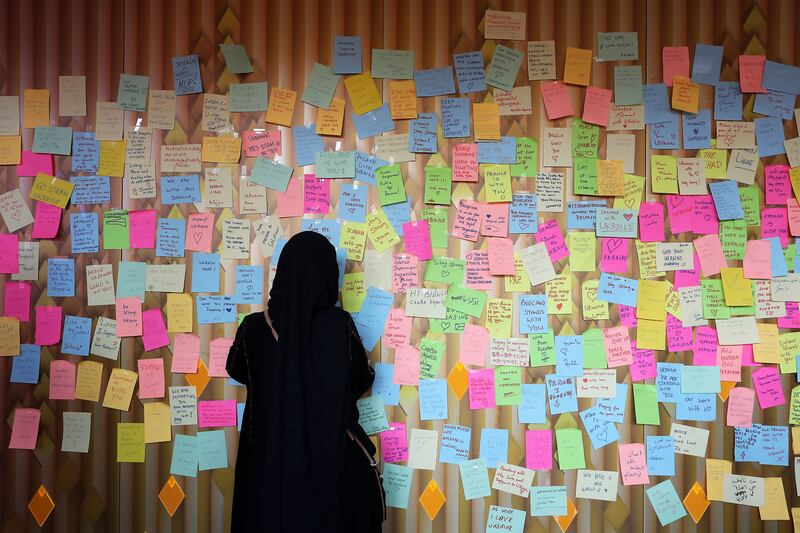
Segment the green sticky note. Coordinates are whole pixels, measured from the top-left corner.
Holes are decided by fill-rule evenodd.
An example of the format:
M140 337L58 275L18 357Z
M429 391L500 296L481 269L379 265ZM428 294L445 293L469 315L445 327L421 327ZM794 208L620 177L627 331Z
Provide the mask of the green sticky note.
M389 425L384 406L383 398L379 395L374 395L357 400L356 404L359 414L358 423L368 435L371 435L389 430Z
M407 509L413 470L412 468L402 465L391 463L385 463L383 466L383 486L386 496L386 506L403 509Z
M563 470L582 469L586 467L582 430L575 428L563 428L555 430L556 438L559 468Z
M491 495L491 490L485 458L478 458L472 460L462 461L459 465L460 476L464 493L464 498L468 501L473 499L487 497Z
M721 319L730 318L730 309L725 305L724 294L721 280L717 279L701 279L701 289L703 313L704 318L709 319Z
M645 425L660 425L660 418L657 396L657 388L655 384L633 383L634 403L636 424Z
M469 321L469 316L465 313L456 310L451 308L446 308L445 318L441 319L429 319L429 331L436 333L462 333L465 325Z
M529 341L530 363L530 367L554 366L556 363L554 337L554 332L552 328L548 328L547 333L533 334L528 335Z
M122 73L120 77L117 99L117 107L121 109L132 111L141 112L145 112L148 95L149 77L145 76L126 74Z
M413 79L413 74L414 52L411 50L378 49L372 48L371 76L376 79Z
M784 258L786 262L789 272L794 272L794 268L796 252L796 243L791 243L783 250L784 254Z
M434 256L427 265L423 281L449 284L454 283L459 284L463 283L465 271L466 261L447 257Z
M301 101L312 105L322 109L328 109L337 87L340 81L341 77L333 72L332 68L315 62L310 74L302 96Z
M121 249L126 250L130 248L130 239L129 216L127 211L123 210L111 210L103 213L103 248L107 250L114 249Z
M495 375L495 395L496 405L521 405L521 368L512 366L501 366L495 368L494 377Z
M424 203L428 204L445 205L449 205L451 201L452 170L448 167L425 166L425 173Z
M519 177L524 174L527 177L534 177L536 174L538 158L538 144L535 139L524 137L517 137L516 154L516 162L511 165L511 173L512 177Z
M239 44L220 44L226 62L227 70L232 73L249 73L253 72L253 68L246 51L243 45Z
M229 84L229 107L231 112L249 112L266 111L268 107L268 102L267 98L268 92L268 82L260 82L256 83L251 83Z
M125 462L144 463L145 459L144 423L117 423L117 462Z
M382 206L395 204L406 201L406 193L399 163L378 168L375 172L375 181L379 194L380 202Z
M71 152L72 134L72 129L69 127L36 127L34 130L34 139L32 151L36 153L44 153L69 156Z
M267 188L280 192L285 192L293 172L292 168L277 162L261 157L257 157L250 178L251 181Z
M735 220L726 220L720 221L719 232L719 237L722 245L723 253L728 260L743 260L745 256L747 236L747 225L743 219L737 219Z
M597 368L604 369L608 367L607 362L603 330L598 328L589 328L582 333L583 341L582 343L583 347L584 368Z
M448 232L449 224L448 209L437 207L423 208L421 213L422 219L428 221L432 248L442 248L446 249L448 246Z
M486 73L485 78L486 84L499 88L505 91L510 91L514 88L514 84L524 56L523 52L501 45L497 45Z
M645 490L649 500L654 509L662 527L681 519L687 515L686 510L679 497L673 485L671 480L667 479L656 485Z
M449 286L445 303L446 307L455 309L474 317L480 317L482 313L487 297L486 292L454 284Z
M487 202L511 202L512 198L511 176L509 165L499 164L488 164L483 166L485 193Z
M445 345L438 341L426 337L421 340L419 348L420 352L420 379L432 379L437 376L443 354L445 350Z
M631 65L629 66L615 66L614 73L614 97L616 105L637 105L643 103L642 70L640 65Z
M573 157L584 157L597 159L599 139L599 127L582 121L582 120L575 118L572 124L572 145Z
M744 214L744 220L747 226L760 226L761 223L760 218L761 218L759 204L759 190L757 186L753 185L745 187L738 188Z
M355 178L355 171L356 151L321 151L316 153L315 158L316 176L318 179L329 178Z
M580 157L580 158L573 158L574 194L579 195L587 195L598 196L598 191L596 165L597 159L593 158Z

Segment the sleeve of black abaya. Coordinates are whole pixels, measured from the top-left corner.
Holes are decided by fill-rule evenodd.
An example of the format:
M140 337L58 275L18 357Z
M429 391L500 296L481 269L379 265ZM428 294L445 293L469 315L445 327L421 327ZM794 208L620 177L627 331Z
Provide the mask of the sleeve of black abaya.
M248 323L247 318L237 327L235 338L229 351L226 363L226 370L229 376L238 382L246 386L250 386L249 372L246 349L246 344L245 339L247 335L246 331Z
M348 312L347 316L351 366L352 386L352 391L356 399L361 397L372 385L375 373L373 368L369 364L367 354L352 318Z

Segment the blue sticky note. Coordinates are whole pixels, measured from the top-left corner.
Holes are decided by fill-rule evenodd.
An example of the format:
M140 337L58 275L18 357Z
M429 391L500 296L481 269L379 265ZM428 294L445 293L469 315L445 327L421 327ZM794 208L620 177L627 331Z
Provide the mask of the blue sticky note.
M303 125L293 126L292 130L295 152L296 166L305 166L315 164L316 153L324 150L323 138L315 133L316 129L315 123L309 125Z
M331 219L302 219L301 224L301 229L304 231L310 231L321 234L327 238L332 245L337 246L339 245L341 234L341 222Z
M10 379L10 383L16 383L35 384L39 382L40 361L41 347L33 344L20 344L20 354L12 359L12 367Z
M734 427L734 460L737 462L759 462L760 458L761 425L753 423L751 427Z
M488 461L483 458L477 458L459 463L459 475L461 479L465 500L469 501L478 498L490 497L491 493L491 488L489 482L487 467Z
M409 121L409 144L408 151L411 153L435 153L437 150L437 119L435 113L419 113L417 118Z
M711 114L710 109L699 109L697 114L687 113L682 114L683 137L684 149L690 150L701 149L706 149L711 147Z
M384 213L395 231L400 237L404 237L403 224L404 224L410 221L410 213L411 209L410 202L407 198L405 201L395 204L384 206L383 209Z
M443 136L446 138L462 138L471 136L470 119L470 103L468 98L443 98L441 101L441 115Z
M562 376L555 374L548 374L546 378L548 401L551 415L577 411L578 409L577 397L574 377L570 376Z
M556 366L556 373L561 376L583 376L583 336L579 335L573 335L569 336L555 336Z
M66 315L63 326L62 340L61 345L61 352L64 354L88 356L91 338L92 326L92 320L91 318Z
M567 226L568 229L587 229L594 230L596 226L596 212L598 207L608 207L607 200L573 200L567 202L567 217L568 215Z
M761 425L760 442L758 448L760 455L759 462L761 465L784 466L789 466L789 426Z
M596 209L595 232L597 237L637 238L638 234L638 211L630 209L618 209L599 207Z
M342 183L340 186L340 192L337 213L338 217L346 221L363 223L365 220L368 195L368 186L359 184L357 188L353 183Z
M421 380L418 387L420 410L420 420L442 420L447 418L447 409L448 405L447 398L447 383L445 379L431 379L427 380Z
M623 423L625 418L628 389L628 384L622 383L616 384L616 396L611 398L603 398L598 400L597 405L600 416L609 420L615 423Z
M287 166L275 161L261 157L257 157L249 179L253 182L264 187L281 193L285 192L293 172L292 167Z
M485 75L482 55L480 51L474 51L454 55L454 64L458 81L459 92L462 94L484 91L486 90Z
M263 267L258 265L236 265L234 303L239 304L244 304L259 305L264 302L262 293L263 281Z
M671 480L666 480L656 485L648 488L645 491L662 527L681 519L687 515L686 510L674 487Z
M548 320L547 299L546 295L538 295L531 294L527 295L521 295L519 301L519 332L524 335L532 333L546 333L548 328Z
M159 218L157 229L156 257L184 257L185 251L185 241L186 223L184 219Z
M362 45L360 36L336 36L334 40L333 61L333 70L334 74L360 74L362 71Z
M683 421L714 421L716 418L716 401L717 395L714 393L680 393L677 395L676 410L676 419Z
M491 505L489 511L489 515L487 521L486 531L506 531L522 533L525 521L525 511L517 510L507 507Z
M69 156L71 152L72 130L70 127L36 127L34 131L34 140L32 150L35 153L44 153Z
M503 136L499 142L477 142L477 157L478 163L512 164L516 162L516 137Z
M378 108L360 115L352 113L351 117L356 129L357 135L359 140L370 138L395 129L395 124L391 117L389 105L386 103Z
M390 405L395 406L399 404L400 385L394 383L394 364L378 362L375 365L375 378L372 387L372 395L380 396L383 399L384 405Z
M509 221L508 234L535 234L538 230L538 199L536 194L526 193L512 193L512 201L509 207Z
M225 430L213 430L198 432L196 437L199 451L198 454L199 458L198 462L199 470L203 471L207 470L224 468L228 468L227 453L227 448L225 436Z
M669 112L670 120L653 124L651 128L650 144L652 150L676 150L680 149L681 138L679 132L679 124L680 120L679 113L672 111Z
M481 432L479 457L485 460L488 468L497 468L498 464L508 462L508 429L484 428Z
M451 65L444 67L415 71L414 75L417 97L426 97L455 94L455 87Z
M743 208L738 190L738 186L737 182L731 180L712 181L709 184L718 218L721 220L729 220L742 219L744 216Z
M524 424L541 424L546 422L546 412L545 407L546 389L544 384L521 384L521 402L517 409L518 415L519 423Z
M673 403L678 401L678 396L681 392L681 377L683 364L677 363L667 363L657 362L657 376L656 380L657 396L657 402Z
M591 444L594 450L600 449L609 444L619 440L620 435L613 421L603 416L601 407L595 406L580 413L583 424L590 438Z
M442 431L442 436L439 454L439 463L459 464L469 459L469 454L471 431L472 427L450 424L444 424Z
M394 300L394 294L375 287L369 286L360 311L352 315L355 324L365 348L369 351L373 349L379 339L383 334L385 323Z
M691 78L693 82L708 85L716 85L719 81L721 67L721 63L724 50L723 46L710 45L701 43L697 43L695 47L694 59Z
M81 253L97 253L99 249L98 216L96 212L89 212L85 213L70 213L70 226L71 250L72 254Z
M58 258L48 258L47 291L48 296L53 297L71 297L75 296L75 276L74 259Z
M70 181L75 185L70 200L73 205L83 205L106 204L111 202L110 179L108 176L71 176Z
M356 152L356 179L361 182L367 183L371 185L375 185L375 181L374 174L377 169L383 166L388 166L390 163L374 156L360 152Z
M174 85L176 96L200 93L203 91L201 78L198 59L198 55L187 55L172 58Z
M648 435L646 438L647 462L647 471L649 475L664 476L671 476L675 475L675 462L674 439L670 436L657 436Z
M685 394L690 393L720 393L720 366L704 366L684 365L681 370L681 392Z
M753 109L754 112L762 115L779 118L783 120L792 120L796 94L784 93L768 90L767 93L762 93L756 94Z
M638 280L601 272L597 295L597 300L626 305L636 308L638 295Z
M403 509L407 509L413 471L410 467L393 463L387 463L383 465L383 486L386 497L386 506Z
M762 86L767 89L779 92L794 94L800 94L800 67L792 65L766 60L762 80Z
M654 124L673 121L673 112L670 105L667 88L662 82L657 84L649 84L643 85L644 119L645 124Z
M769 240L771 247L771 273L773 278L785 276L788 274L788 268L779 237L770 237L764 240Z
M231 323L236 323L236 306L233 302L233 297L229 296L199 296L196 298L197 306L197 316L198 324Z
M170 474L191 477L196 477L199 460L199 452L196 435L176 434L172 452L172 456L170 470Z
M196 203L201 201L201 196L198 175L180 175L176 176L162 176L160 182L161 198L162 204L177 204Z
M785 153L783 124L781 119L773 117L759 118L754 120L755 126L755 131L759 157L766 157Z
M94 132L85 132L73 131L72 136L72 147L71 168L73 172L96 172L98 168L99 162L100 142L96 140Z
M237 431L241 431L243 419L244 417L244 412L246 405L246 403L242 402L241 403L237 403Z
M531 516L565 516L567 513L567 490L566 486L532 486L530 494L530 512Z
M116 297L121 298L135 297L144 302L146 282L146 265L144 262L126 261L120 261L118 267Z
M735 121L742 120L742 109L743 97L739 82L720 82L715 86L714 116L715 120L733 120Z

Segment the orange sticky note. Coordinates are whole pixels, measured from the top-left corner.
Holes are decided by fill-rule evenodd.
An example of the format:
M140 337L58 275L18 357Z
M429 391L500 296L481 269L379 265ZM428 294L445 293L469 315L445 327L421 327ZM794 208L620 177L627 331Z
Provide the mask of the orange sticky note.
M498 141L501 140L499 106L493 102L488 102L484 103L473 103L473 114L475 137L476 140L486 140L490 141L494 140Z
M167 481L159 493L159 499L171 518L185 498L184 492L172 474Z
M41 485L29 502L28 508L39 526L41 528L51 513L55 506L54 502L48 492L43 485Z
M412 119L417 117L417 110L416 89L414 80L391 80L389 84L390 97L389 101L391 118L396 120L401 119Z
M682 76L675 76L673 80L672 107L675 109L692 113L697 113L699 108L699 85L692 82L689 78Z
M0 136L0 165L19 165L21 161L21 136L18 135L14 136Z
M599 196L624 196L624 177L623 162L619 160L606 160L598 159L596 162L596 168L598 192Z
M344 82L347 91L354 108L356 114L360 115L378 108L382 105L381 98L370 71L365 71L364 73L346 78Z
M431 479L419 499L420 503L431 521L435 518L444 503L446 499L444 494L438 486L434 479Z
M447 378L447 382L454 395L460 400L468 389L468 369L461 363L459 362L454 365Z
M49 90L45 89L25 89L23 99L23 128L49 127Z
M208 370L202 360L199 360L197 370L194 374L186 374L185 378L188 384L196 387L196 392L198 397L200 396L210 381Z
M696 480L683 501L685 507L697 525L705 512L710 505L710 503L706 496L706 493Z
M569 47L567 47L565 60L563 81L566 83L584 86L588 86L590 82L592 63L592 50Z
M341 136L342 132L345 104L345 100L337 98L333 98L328 109L318 109L317 117L316 132L319 135Z
M223 163L238 163L241 156L241 137L218 137L204 136L202 140L201 160L204 162Z
M97 171L98 175L116 177L123 177L126 158L127 139L118 141L100 141L99 162Z
M270 92L269 104L265 120L266 122L290 127L295 106L297 97L297 92L292 90L273 87Z
M554 519L563 533L565 533L570 526L574 519L577 515L577 510L571 498L568 495L567 500L567 513L566 515L554 517Z

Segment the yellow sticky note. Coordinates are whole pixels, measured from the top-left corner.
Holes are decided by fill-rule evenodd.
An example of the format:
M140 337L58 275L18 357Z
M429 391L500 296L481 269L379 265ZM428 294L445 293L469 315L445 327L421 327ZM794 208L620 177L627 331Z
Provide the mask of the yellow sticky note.
M377 253L381 253L388 248L400 242L400 239L384 212L381 208L380 210L374 210L367 214L366 221L368 228L368 236L373 246Z
M499 105L493 102L486 102L482 103L473 103L473 116L475 135L475 140L491 141L493 140L498 141L501 139L500 124Z
M782 520L789 520L789 513L782 478L778 477L769 477L764 479L764 505L759 507L760 517L762 521Z
M98 175L117 177L123 177L126 157L126 152L127 140L119 141L100 141L100 145L98 171Z
M655 350L665 350L666 322L646 319L638 319L637 326L637 348Z
M651 183L653 192L661 194L678 194L677 160L674 156L653 154L651 157Z
M800 427L791 427L792 435L792 450L794 455L800 455Z
M569 259L570 270L573 272L592 272L596 270L596 238L594 233L588 232L574 232L569 234L569 248L570 252Z
M356 114L360 115L381 107L382 103L381 98L370 71L366 71L361 74L348 77L344 81L346 89Z
M530 281L525 270L523 260L515 253L515 274L512 276L504 276L504 286L506 292L525 292L530 290L531 286Z
M49 108L49 100L50 92L46 89L25 89L23 97L23 128L49 127Z
M640 280L637 298L637 307L636 314L637 318L641 318L659 321L666 321L666 316L665 302L666 296L666 286L663 281L649 280Z
M511 174L509 165L503 164L489 164L480 166L483 171L486 201L490 203L505 202L510 202L512 199Z
M708 500L713 501L723 501L724 495L724 476L732 473L732 462L720 459L705 458L706 470L706 491Z
M753 355L754 361L762 363L780 364L779 356L780 346L778 328L776 324L772 324L757 322L756 326L758 330L760 342L752 345L753 349Z
M609 320L609 305L607 301L599 300L598 297L599 279L591 279L585 281L582 286L582 311L584 320Z
M650 279L664 276L665 273L657 270L656 249L656 242L643 242L637 239L635 243L639 267L639 277L642 279Z
M128 411L130 407L130 403L138 378L138 373L120 368L114 368L109 379L102 405L103 407L121 410L122 411Z
M238 163L241 156L241 137L231 137L227 136L219 137L206 136L202 138L201 161L205 162L222 163Z
M117 462L121 463L126 462L143 463L145 459L144 423L117 423Z
M0 356L16 356L20 354L20 335L19 320L14 317L0 317Z
M598 195L603 196L621 196L625 195L623 162L620 160L606 160L598 159L596 162L596 167Z
M95 402L99 401L103 370L103 364L96 361L82 361L77 366L75 393L75 399Z
M265 122L286 126L291 126L292 117L294 112L297 96L297 92L292 90L273 87L270 92L270 97Z
M620 197L615 197L614 201L613 208L618 209L632 209L638 211L641 205L641 201L645 190L645 178L643 177L630 174L624 174L623 182L624 184L624 195Z
M17 135L18 136L0 136L0 165L19 165L21 158L21 136Z
M191 332L193 324L193 300L191 294L181 293L167 293L167 300L166 308L167 320L167 326L168 332Z
M571 315L573 311L572 296L572 274L568 271L560 274L555 278L545 283L545 290L547 297L549 314ZM530 283L528 289L530 289Z
M317 115L316 133L319 135L341 136L342 132L345 107L345 99L333 98L328 109L319 109Z
M40 172L36 177L29 196L31 199L44 202L64 209L69 201L74 188L74 184L68 181L59 179Z
M491 337L500 338L507 338L511 337L512 329L512 321L513 305L512 300L508 299L497 298L488 300L485 317L485 326Z
M393 80L389 82L389 101L391 116L393 120L411 119L416 118L418 113L417 106L416 90L414 80Z
M720 272L725 302L725 306L751 306L754 304L751 280L744 278L744 273L742 268L721 268Z
M345 274L342 289L342 308L346 311L353 313L360 310L367 292L367 288L365 282L365 272L352 272Z
M171 421L170 406L162 402L149 402L144 404L144 443L167 442L171 441L172 436L171 431Z
M356 261L362 261L366 245L366 241L368 228L366 223L350 222L345 222L342 226L340 241L340 247L347 249L347 258Z
M591 71L592 67L592 50L569 47L567 47L566 52L563 79L565 83L586 86L590 84Z
M691 113L697 113L699 106L699 85L692 82L689 78L682 76L674 76L673 80L672 99L672 108Z
M706 178L723 179L727 178L727 159L728 151L723 149L704 149L699 151L697 157L703 160Z

